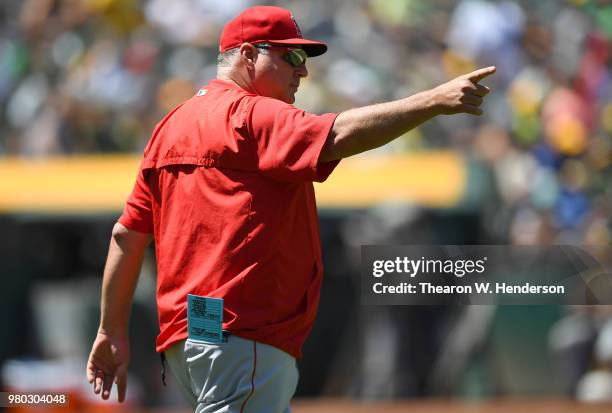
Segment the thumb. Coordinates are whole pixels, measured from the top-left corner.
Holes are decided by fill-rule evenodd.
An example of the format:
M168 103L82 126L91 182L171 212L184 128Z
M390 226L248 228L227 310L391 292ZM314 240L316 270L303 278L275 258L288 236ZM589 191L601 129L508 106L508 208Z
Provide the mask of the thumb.
M128 366L125 362L117 367L115 375L115 381L117 389L118 395L118 402L122 402L125 400L127 384L127 368Z
M474 83L478 83L479 81L492 74L496 72L496 67L494 66L490 66L488 67L479 69L472 72L463 76Z

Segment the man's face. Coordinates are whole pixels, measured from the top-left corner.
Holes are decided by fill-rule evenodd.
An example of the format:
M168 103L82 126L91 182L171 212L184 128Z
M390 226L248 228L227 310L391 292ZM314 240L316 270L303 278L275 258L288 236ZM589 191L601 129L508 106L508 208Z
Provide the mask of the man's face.
M308 72L304 63L296 67L292 66L290 63L283 59L283 55L291 49L296 47L282 47L272 46L264 53L258 48L259 53L255 65L254 87L259 95L270 97L292 104L295 100L295 94L299 87L301 78L306 77Z

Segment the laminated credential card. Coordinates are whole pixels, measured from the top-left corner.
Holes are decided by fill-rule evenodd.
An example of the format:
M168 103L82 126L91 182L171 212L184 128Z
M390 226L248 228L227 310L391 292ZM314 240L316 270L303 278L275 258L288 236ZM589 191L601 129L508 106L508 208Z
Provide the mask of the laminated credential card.
M223 343L224 339L222 330L223 314L223 299L188 294L188 306L187 310L188 330L188 338L191 340L215 344Z

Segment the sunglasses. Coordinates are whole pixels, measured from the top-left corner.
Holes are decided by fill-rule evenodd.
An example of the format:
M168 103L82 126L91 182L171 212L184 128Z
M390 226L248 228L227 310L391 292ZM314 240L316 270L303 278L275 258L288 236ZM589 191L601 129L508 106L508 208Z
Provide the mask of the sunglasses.
M287 52L282 55L282 59L289 63L292 67L298 67L306 62L308 56L306 52L302 49L298 48L292 49L287 49ZM272 47L285 48L280 46L262 45L253 45L257 48L264 49L271 49Z

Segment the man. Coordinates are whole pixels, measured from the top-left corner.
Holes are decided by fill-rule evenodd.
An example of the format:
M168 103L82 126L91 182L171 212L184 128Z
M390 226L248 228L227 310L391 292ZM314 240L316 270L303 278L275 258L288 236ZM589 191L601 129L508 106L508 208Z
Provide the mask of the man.
M249 8L226 25L221 35L218 76L193 97L172 111L157 126L148 145L135 186L124 211L113 230L102 287L101 322L87 365L87 379L106 400L115 381L120 402L125 398L129 353L127 341L130 306L145 248L154 237L158 269L157 296L160 329L156 351L165 353L185 397L198 412L286 411L297 384L296 359L314 321L322 278L322 268L313 181L323 182L343 158L381 146L436 115L460 113L481 114L480 106L489 89L477 83L496 69L492 67L479 70L405 99L317 116L291 106L302 78L307 76L306 59L323 54L328 47L320 42L304 39L290 11L276 7L258 6ZM222 327L208 327L198 330L187 314L189 293L198 299L203 309L222 298ZM187 339L189 333L222 334L222 341Z

